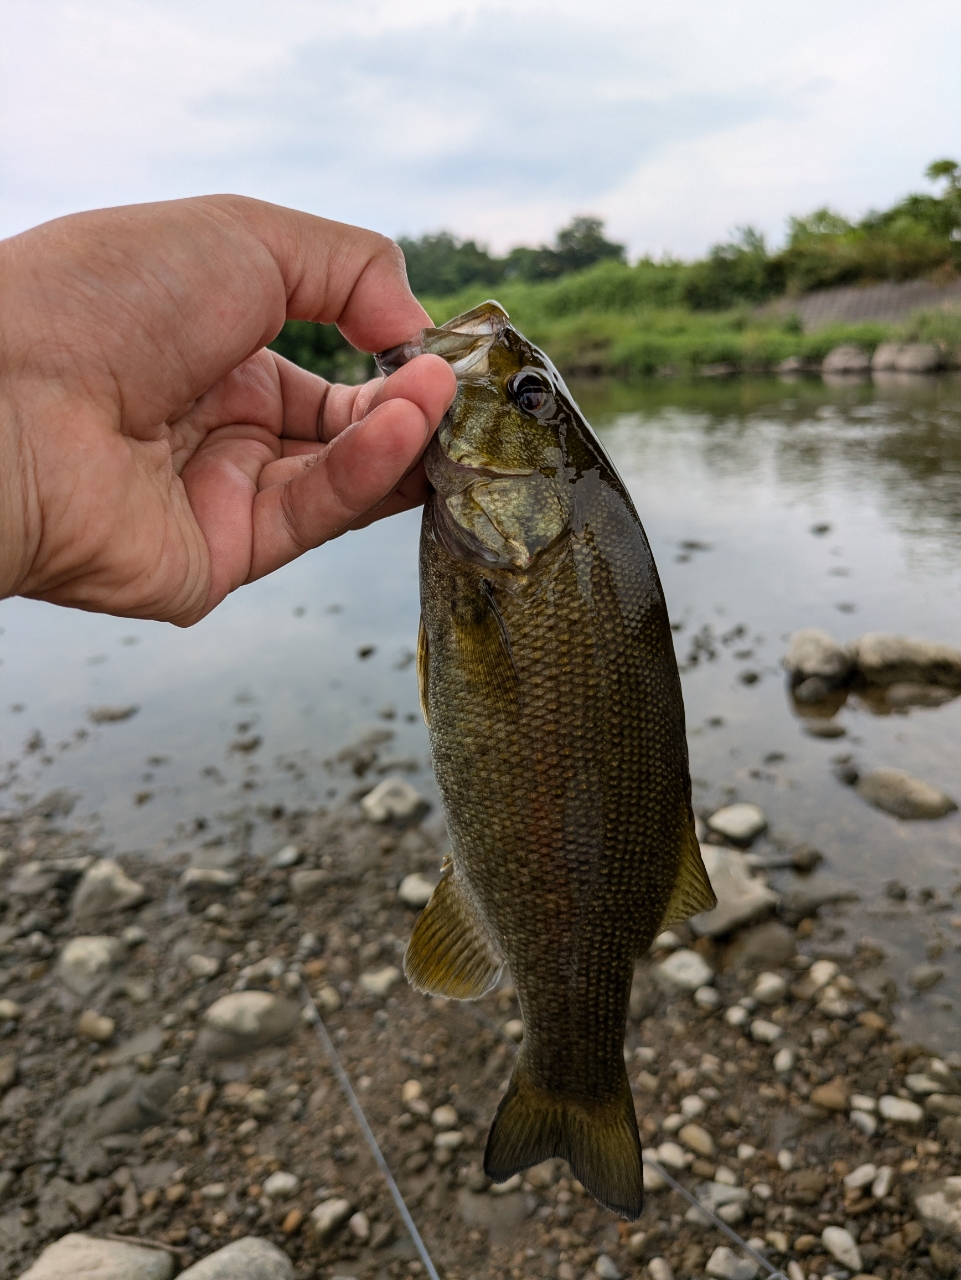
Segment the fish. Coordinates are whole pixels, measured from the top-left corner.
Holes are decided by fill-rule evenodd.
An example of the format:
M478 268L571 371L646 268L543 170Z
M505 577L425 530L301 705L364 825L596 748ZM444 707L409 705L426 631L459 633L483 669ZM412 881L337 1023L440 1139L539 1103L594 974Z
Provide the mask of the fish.
M421 617L416 662L421 704L451 844L432 896L415 924L405 955L405 973L414 989L437 996L474 1001L494 987L508 965L525 1028L512 1076L491 1124L484 1158L485 1175L497 1183L549 1158L561 1157L595 1200L630 1221L643 1206L643 1152L622 1048L634 964L663 929L716 905L695 834L682 694L665 600L650 546L625 485L548 357L515 329L500 304L490 301L377 357L386 374L423 352L442 356L457 375L457 395L424 454L432 493L424 507L420 546Z

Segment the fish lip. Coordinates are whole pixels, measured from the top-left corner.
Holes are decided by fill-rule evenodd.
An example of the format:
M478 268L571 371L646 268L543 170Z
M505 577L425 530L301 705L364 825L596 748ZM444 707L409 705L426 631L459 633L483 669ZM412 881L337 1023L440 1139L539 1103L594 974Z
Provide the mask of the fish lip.
M502 306L494 300L487 301L436 328L425 328L417 335L403 343L376 354L374 358L378 369L383 375L388 376L418 356L427 353L437 354L451 366L460 382L484 377L487 372L486 357L505 329L510 328L509 316ZM451 343L450 338L463 337L463 343Z

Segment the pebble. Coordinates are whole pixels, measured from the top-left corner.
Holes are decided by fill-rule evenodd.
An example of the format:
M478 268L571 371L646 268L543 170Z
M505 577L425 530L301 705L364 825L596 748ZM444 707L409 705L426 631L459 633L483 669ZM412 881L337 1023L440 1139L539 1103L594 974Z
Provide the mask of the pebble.
M368 971L360 975L359 983L362 990L368 995L379 998L384 998L401 977L401 970L394 966L387 966L378 970Z
M745 855L738 851L717 845L705 844L701 850L704 864L717 899L717 905L710 911L698 914L691 919L690 926L699 936L715 937L727 934L771 912L779 901L779 896L762 878L753 876Z
M137 907L146 900L147 895L143 886L130 878L116 862L110 859L100 859L85 871L76 890L72 903L72 912L77 919Z
M331 1198L316 1206L310 1214L312 1228L321 1241L326 1241L350 1218L353 1212L353 1207L349 1200L341 1198Z
M106 936L82 936L73 939L66 944L61 952L58 964L60 977L66 986L76 994L83 996L88 994L102 982L110 972L122 962L126 949L118 938Z
M4 998L0 1000L0 1022L18 1020L22 1014L21 1006L16 1002L8 998Z
M851 1107L855 1109L867 1112L874 1112L877 1107L877 1099L871 1096L857 1093L851 1095L850 1102Z
M651 946L651 951L664 950L675 950L683 945L682 941L678 934L671 930L667 930L657 936Z
M812 1105L821 1107L827 1110L840 1112L848 1109L850 1095L846 1084L840 1077L812 1089L809 1100Z
M878 1170L871 1186L871 1195L880 1200L889 1194L894 1180L894 1170L892 1166L881 1166Z
M519 1173L513 1175L504 1181L499 1183L492 1183L489 1189L489 1194L496 1196L500 1196L510 1194L521 1189L523 1182L523 1176Z
M597 1259L594 1266L595 1274L602 1280L622 1280L622 1273L610 1257L605 1254L600 1254Z
M298 1004L269 992L252 990L231 993L222 997L209 1007L204 1015L204 1027L197 1047L214 1057L231 1057L261 1047L290 1033L299 1022L301 1009Z
M647 1267L651 1280L674 1280L674 1275L671 1267L668 1261L662 1257L655 1257L650 1260Z
M316 1003L324 1013L332 1013L338 1011L342 1005L341 997L335 988L329 984L324 984L318 990L316 994Z
M322 869L303 869L294 871L290 877L290 887L291 895L295 901L309 901L314 900L326 893L330 884L330 873Z
M961 1176L954 1175L923 1185L915 1195L915 1207L927 1226L938 1235L952 1235L957 1242L961 1243Z
M713 1138L702 1126L691 1123L685 1125L679 1130L678 1137L683 1143L697 1154L703 1157L708 1158L714 1155L716 1150Z
M522 1019L512 1019L504 1023L502 1030L507 1036L516 1042L522 1041L524 1034L524 1024Z
M740 1005L735 1005L728 1008L724 1016L726 1023L737 1028L745 1025L749 1020L749 1014L747 1010Z
M771 1044L782 1035L782 1028L775 1023L762 1019L755 1019L751 1024L751 1035L756 1041L766 1044Z
M737 1158L742 1161L752 1159L757 1153L757 1148L751 1144L745 1143L740 1143L737 1148Z
M711 830L738 844L748 844L766 829L767 821L763 812L757 805L749 803L737 803L723 807L708 818L707 823Z
M900 769L884 768L860 776L855 784L855 789L862 798L875 807L894 816L908 820L934 820L956 810L958 806L954 800L934 787Z
M773 1068L776 1073L781 1074L785 1074L793 1070L796 1060L795 1050L785 1047L778 1050L773 1057Z
M654 1153L659 1163L670 1169L679 1170L686 1169L691 1159L676 1142L665 1142L656 1148Z
M814 962L799 981L794 985L792 993L797 999L811 1000L839 974L839 967L835 962L828 960L819 960Z
M867 1163L859 1166L843 1178L843 1185L850 1189L860 1189L872 1183L877 1176L877 1167L872 1163Z
M943 970L931 964L923 964L913 968L908 977L909 984L919 992L928 990L940 982L944 975Z
M923 1109L917 1103L891 1095L884 1095L879 1099L878 1108L881 1115L887 1121L895 1123L920 1124L923 1119Z
M717 1246L707 1263L706 1270L707 1274L717 1280L754 1280L758 1272L758 1265L749 1258L739 1258L728 1246Z
M826 1226L822 1232L821 1239L824 1248L840 1263L854 1273L860 1273L863 1269L862 1258L856 1242L851 1234L846 1228L835 1226Z
M434 1127L439 1130L450 1130L455 1129L458 1123L458 1115L456 1109L449 1104L445 1104L434 1109L431 1115L431 1121Z
M115 1030L115 1021L108 1016L102 1015L91 1009L84 1011L77 1023L77 1035L97 1043L105 1043L111 1039Z
M669 1185L658 1169L648 1162L644 1161L642 1170L643 1178L643 1185L645 1192L657 1192L663 1190Z
M694 1095L688 1095L682 1098L680 1105L682 1115L687 1119L693 1120L698 1118L704 1114L707 1108L707 1104L703 1098L696 1094Z
M285 1198L296 1194L300 1186L300 1178L295 1174L285 1171L278 1170L270 1174L263 1183L263 1190L266 1195L272 1198Z
M224 897L240 882L236 873L220 868L212 868L190 867L184 871L180 879L180 886L184 893L191 909L199 909L200 905L206 906L209 901Z
M674 985L692 992L712 981L715 972L706 960L697 952L683 948L674 952L656 967L660 974Z
M764 1004L776 1004L783 1000L787 992L787 984L784 978L779 974L770 972L763 972L757 978L752 989L752 995L754 999Z
M0 1096L16 1083L18 1075L18 1063L15 1054L7 1054L0 1057Z
M184 964L192 977L196 979L208 979L217 975L220 969L220 962L215 958L198 953L189 956Z
M368 1215L362 1211L358 1211L351 1216L348 1220L348 1229L353 1237L360 1243L366 1243L370 1237L371 1230Z
M398 776L391 776L383 780L362 798L360 804L363 812L370 822L383 823L392 819L405 820L414 816L425 802L419 792L406 780Z
M419 873L415 872L404 877L398 888L398 896L405 905L417 909L424 908L437 885Z
M287 844L275 852L269 860L270 867L274 869L285 869L297 865L303 856L302 850L295 844Z
M170 1280L174 1273L174 1260L167 1251L100 1239L80 1233L69 1233L46 1248L30 1268L22 1275L21 1280L87 1280L166 1280Z
M216 1201L226 1198L229 1189L225 1183L219 1182L204 1185L200 1189L199 1195L204 1199Z
M862 1110L855 1109L850 1112L849 1120L861 1133L870 1138L877 1131L878 1123L874 1115Z
M179 1273L178 1280L293 1280L294 1273L293 1265L285 1253L269 1241L260 1237L246 1236L216 1251Z
M721 997L715 988L708 986L700 986L695 990L693 998L696 1005L704 1009L711 1010L717 1009L721 1003Z

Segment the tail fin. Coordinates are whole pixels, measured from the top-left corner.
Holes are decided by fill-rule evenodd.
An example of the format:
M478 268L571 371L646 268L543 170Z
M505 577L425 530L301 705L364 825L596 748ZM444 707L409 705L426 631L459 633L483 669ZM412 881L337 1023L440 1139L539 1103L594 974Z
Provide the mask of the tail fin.
M535 1085L527 1074L522 1056L518 1061L507 1091L499 1106L488 1137L484 1165L487 1176L497 1183L551 1157L565 1158L575 1176L599 1203L630 1221L639 1217L643 1206L643 1175L640 1138L626 1071L618 1096L608 1104L549 1092Z

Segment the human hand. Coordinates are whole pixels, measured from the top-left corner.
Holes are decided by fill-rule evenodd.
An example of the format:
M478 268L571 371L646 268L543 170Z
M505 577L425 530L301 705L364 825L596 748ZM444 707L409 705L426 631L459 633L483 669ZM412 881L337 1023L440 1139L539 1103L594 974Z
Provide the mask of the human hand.
M409 290L399 249L376 234L246 198L217 196L100 211L63 218L0 243L0 595L18 594L95 611L193 624L230 593L344 531L422 502L429 488L419 458L456 390L452 370L438 357L421 356L388 378L357 387L333 386L264 349L287 317L337 323L354 346L370 351L396 346L431 321Z

